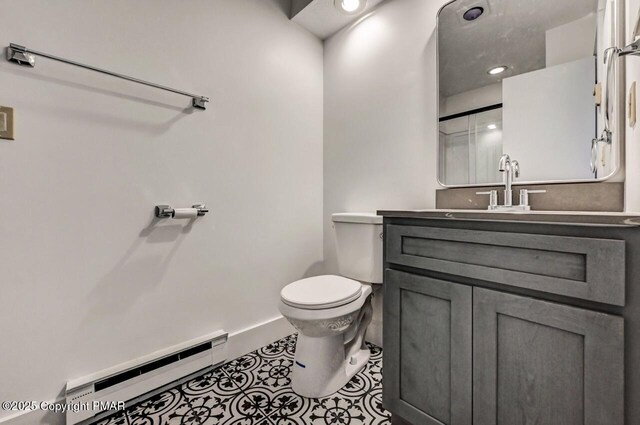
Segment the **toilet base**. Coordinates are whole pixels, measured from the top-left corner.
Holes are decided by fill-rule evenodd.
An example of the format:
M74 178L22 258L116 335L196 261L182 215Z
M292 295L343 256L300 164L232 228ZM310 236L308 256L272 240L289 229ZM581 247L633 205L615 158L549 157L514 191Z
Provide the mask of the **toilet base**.
M346 348L343 334L313 338L299 333L298 337L292 375L292 388L295 393L304 397L313 398L320 398L334 393L344 386L347 382L365 366L370 357L370 350L363 345L356 350L351 350L352 354L345 360Z

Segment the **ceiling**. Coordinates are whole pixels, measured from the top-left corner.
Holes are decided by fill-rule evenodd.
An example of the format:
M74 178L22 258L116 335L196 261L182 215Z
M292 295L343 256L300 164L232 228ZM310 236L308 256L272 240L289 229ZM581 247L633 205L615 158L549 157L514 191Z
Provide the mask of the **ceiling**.
M334 0L293 0L292 9L292 21L296 22L323 40L334 34L347 25L357 20L384 0L367 0L367 5L365 9L361 14L353 16L343 14L336 9L334 5Z
M545 31L579 19L597 11L598 0L457 0L443 8L438 19L439 70L441 95L450 96L498 82L503 78L544 68L546 61ZM464 12L473 6L482 6L486 12L475 21L467 22L461 17ZM499 76L489 76L487 70L499 65L507 65L512 68Z

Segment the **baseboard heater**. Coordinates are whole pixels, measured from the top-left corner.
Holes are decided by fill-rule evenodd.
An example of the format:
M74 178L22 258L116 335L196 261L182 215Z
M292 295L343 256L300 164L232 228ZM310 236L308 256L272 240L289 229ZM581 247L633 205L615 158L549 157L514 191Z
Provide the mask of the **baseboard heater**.
M66 403L73 407L66 412L67 425L73 425L85 422L89 419L96 420L113 413L109 408L112 402L129 402L168 384L207 368L223 363L226 359L226 345L228 334L222 330L212 334L170 347L135 360L68 382L66 390Z

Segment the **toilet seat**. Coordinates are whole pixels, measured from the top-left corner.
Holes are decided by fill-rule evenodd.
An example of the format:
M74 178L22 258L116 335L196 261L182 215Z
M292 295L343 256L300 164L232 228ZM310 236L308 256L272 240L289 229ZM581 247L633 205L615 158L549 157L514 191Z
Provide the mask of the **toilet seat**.
M350 303L356 300L361 296L363 285L357 281L339 276L331 275L323 275L299 280L288 285L281 291L281 301L288 306L308 310L328 309L342 306Z

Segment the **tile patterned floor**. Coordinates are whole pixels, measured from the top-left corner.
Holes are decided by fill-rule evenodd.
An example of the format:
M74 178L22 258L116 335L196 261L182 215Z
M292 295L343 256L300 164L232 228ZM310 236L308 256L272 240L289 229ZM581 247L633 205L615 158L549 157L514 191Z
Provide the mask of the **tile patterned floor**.
M305 399L292 392L290 385L291 368L293 364L296 335L292 335L235 360L175 388L168 390L121 413L96 423L96 425L316 425L390 425L390 414L382 408L382 348L370 345L371 359L364 369L336 394L320 399Z

